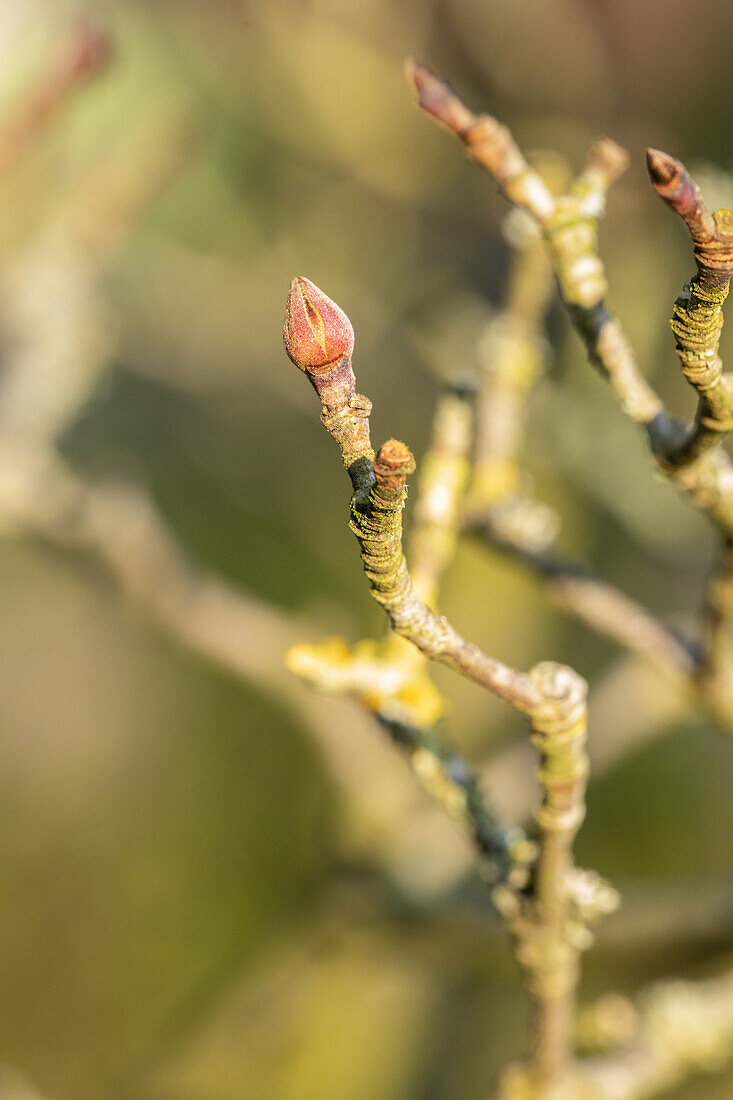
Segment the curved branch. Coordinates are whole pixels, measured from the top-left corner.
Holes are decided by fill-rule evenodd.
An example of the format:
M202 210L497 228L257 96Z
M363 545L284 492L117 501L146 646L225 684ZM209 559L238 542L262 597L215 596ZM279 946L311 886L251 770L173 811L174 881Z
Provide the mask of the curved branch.
M675 443L671 440L663 458L672 466L683 466L694 462L707 451L718 446L733 427L733 387L730 376L725 374L718 350L723 321L722 308L728 294L733 270L733 212L723 208L712 215L708 212L699 189L683 164L659 150L650 149L647 153L647 164L652 184L659 195L682 219L688 227L694 247L697 273L676 300L671 326L684 375L698 393L698 406L694 422L688 433Z

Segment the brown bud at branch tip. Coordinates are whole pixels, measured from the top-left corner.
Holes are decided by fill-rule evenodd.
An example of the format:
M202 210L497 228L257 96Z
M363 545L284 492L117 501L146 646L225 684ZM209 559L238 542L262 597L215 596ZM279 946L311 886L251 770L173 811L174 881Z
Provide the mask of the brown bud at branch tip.
M297 277L292 280L287 300L283 333L285 349L291 360L303 371L318 373L345 356L351 356L354 345L354 333L351 323L345 313L313 283L305 277Z
M477 118L464 105L456 95L450 85L434 76L427 68L412 60L406 62L406 72L408 79L413 85L417 93L419 107L435 118L453 132L463 137L475 123Z
M685 221L694 243L698 248L706 246L718 236L718 230L715 222L706 207L699 188L683 163L659 150L647 149L647 165L652 183L657 193L669 207Z
M407 445L397 439L389 439L380 447L373 464L374 473L379 487L391 492L400 491L404 486L408 477L415 471L416 465L414 457Z
M678 172L680 167L679 163L674 158L660 150L649 148L646 154L647 167L650 177L655 188L663 188L670 183Z
M627 168L629 159L626 150L609 138L602 138L593 145L588 156L587 168L601 172L607 179L609 183L614 182Z
M687 220L688 216L697 210L704 211L704 206L700 192L684 165L679 161L660 150L647 149L647 165L652 184L659 195L678 215Z

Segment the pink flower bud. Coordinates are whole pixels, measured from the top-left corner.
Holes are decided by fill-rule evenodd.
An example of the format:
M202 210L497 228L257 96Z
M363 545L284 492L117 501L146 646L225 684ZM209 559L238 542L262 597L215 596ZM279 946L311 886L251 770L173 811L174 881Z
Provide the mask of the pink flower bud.
M305 277L296 277L292 281L288 295L283 332L285 350L292 361L303 371L317 373L344 357L352 355L354 344L354 334L351 323L345 313L313 283Z

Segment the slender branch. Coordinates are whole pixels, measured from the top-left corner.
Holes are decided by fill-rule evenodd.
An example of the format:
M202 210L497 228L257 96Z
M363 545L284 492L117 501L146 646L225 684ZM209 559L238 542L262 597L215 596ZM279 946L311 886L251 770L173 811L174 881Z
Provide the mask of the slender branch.
M697 982L673 980L657 983L641 994L636 1004L636 1024L631 1041L606 1056L581 1062L585 1090L580 1095L588 1100L647 1100L673 1088L693 1073L719 1071L733 1058L733 971L719 977Z
M533 1064L538 1078L542 1083L552 1082L566 1071L571 1058L574 998L578 975L578 950L566 936L567 902L566 892L568 875L572 865L572 844L585 814L584 800L588 761L584 750L587 724L586 687L578 678L568 680L568 672L549 665L537 667L535 675L542 678L544 695L563 700L564 712L560 716L554 708L546 717L535 716L533 741L539 749L541 760L540 778L544 788L544 801L537 815L541 839L536 871L534 905L537 923L542 932L544 949L538 961L533 957L529 964L535 1013Z
M470 155L491 174L509 201L528 211L537 222L546 239L562 295L592 360L607 377L627 415L645 425L661 412L662 404L638 370L630 347L617 321L606 311L603 302L607 288L604 270L597 253L596 208L589 214L588 190L601 195L622 164L622 153L615 144L607 141L594 146L584 172L570 195L555 199L539 175L530 168L508 130L489 115L475 115L465 107L449 85L439 80L422 66L413 64L408 71L418 94L419 106L442 123L464 142Z
M420 600L432 607L436 604L441 580L447 566L454 555L460 527L461 505L469 475L468 455L472 436L473 388L457 382L445 384L438 398L432 429L430 446L422 461L408 549L414 586Z
M724 373L718 350L723 320L722 307L728 295L733 268L733 213L723 208L710 215L694 180L680 162L656 149L647 152L648 169L655 190L687 225L694 247L697 273L677 299L671 324L684 375L698 392L698 404L695 420L686 434L678 434L668 442L662 458L672 467L687 467L719 445L733 426L733 388L730 375ZM733 693L733 530L724 524L719 562L709 584L701 617L702 639L698 683L703 692L716 699L729 699Z
M565 305L592 361L608 379L625 413L646 430L649 446L660 470L715 522L726 540L733 536L733 464L723 450L711 446L730 425L729 385L716 358L721 306L728 286L733 255L728 212L719 212L716 220L707 213L697 190L681 165L662 154L652 153L651 168L656 187L686 221L695 241L698 275L694 291L678 305L673 325L681 357L701 390L697 421L690 427L670 417L640 371L622 328L605 306L606 278L597 250L597 198L622 167L623 156L613 143L603 142L593 148L585 169L566 196L555 200L536 173L531 171L508 131L489 116L475 116L461 102L451 88L417 65L409 70L423 108L457 135L472 155L492 175L509 200L532 214L545 237ZM730 725L733 708L733 685L719 677L714 692L703 668L701 701Z
M77 88L102 70L108 62L111 54L111 41L104 32L89 22L84 21L74 24L56 45L54 52L31 86L22 93L13 107L6 111L0 121L0 172L5 171L17 162L34 141L55 119L61 106Z
M320 691L352 694L375 717L407 758L423 786L453 817L463 821L479 853L479 872L492 886L510 882L515 888L527 884L527 865L535 851L519 828L499 825L486 802L479 779L466 760L445 743L435 724L444 714L445 703L427 674L425 657L404 639L391 634L386 639L361 641L352 651L338 639L296 646L286 654L288 668ZM461 502L468 475L468 451L471 439L473 388L457 383L446 384L438 398L430 446L423 463L411 540L414 586L424 603L435 604L444 569L454 553L458 535ZM315 288L310 287L309 300L316 297Z
M527 397L542 371L546 354L546 343L537 332L553 288L552 272L541 241L536 233L521 248L514 248L506 299L500 314L490 323L481 342L482 360L481 384L477 403L475 453L471 488L466 510L471 514L482 513L492 508L499 500L516 497L522 488L519 461Z
M500 824L491 810L484 795L480 778L465 758L450 747L433 730L411 727L380 716L380 721L395 744L405 752L414 770L427 790L454 817L466 822L479 856L480 875L492 886L507 884L516 889L526 885L528 865L535 856L535 848L519 827Z
M470 520L468 531L520 563L542 582L543 590L559 609L577 618L623 647L650 661L666 674L691 683L696 670L696 649L692 642L665 625L642 606L617 589L594 576L581 565L569 559L522 544L521 538L507 536L505 531L489 517L483 520Z
M443 617L439 617L418 597L402 551L402 512L406 497L405 482L416 466L410 450L400 441L388 440L374 460L369 431L370 400L357 394L350 355L353 347L353 331L344 313L308 280L294 278L288 300L284 336L289 355L308 376L323 404L322 422L338 444L353 487L350 527L359 541L365 571L374 598L385 608L395 633L410 640L423 654L455 669L526 713L542 705L542 698L529 675L506 666L463 638ZM322 357L345 349L341 357L314 364L309 358L320 346Z
M552 269L538 235L530 231L513 251L508 291L500 314L490 325L482 342L483 370L477 410L475 461L465 520L465 530L528 567L544 584L545 590L558 608L570 613L623 646L650 660L668 674L689 679L694 669L692 647L625 594L592 577L583 567L546 551L559 526L556 515L543 504L520 495L525 477L520 462L527 399L543 365L544 343L539 331L552 286ZM606 141L594 147L583 172L572 185L584 208L594 213L602 210L608 185L626 162L619 149Z
M478 852L480 874L492 887L509 882L514 887L526 886L528 865L534 856L534 848L519 827L500 824L486 801L480 779L469 763L447 743L434 725L441 712L436 712L430 689L436 690L425 674L422 662L396 661L393 652L381 660L377 643L360 643L352 653L341 641L333 639L316 645L300 644L290 649L285 660L288 668L321 692L350 694L375 716L392 741L403 752L424 788L455 819L461 821L471 836Z
M401 639L396 639L402 644L398 653L390 643L395 639L389 636L378 639L364 639L351 648L341 638L328 638L319 642L298 644L289 650L286 656L286 664L291 671L322 692L352 695L367 710L385 720L420 729L433 729L446 715L446 702L428 675L426 661L411 659L416 650Z
M701 615L701 655L697 670L698 682L702 691L724 701L730 698L733 691L733 639L730 634L733 623L733 536L724 536L722 543L719 560L708 583Z
M589 942L585 926L597 913L586 912L582 921L574 926L571 916L571 884L573 880L572 844L585 814L584 794L589 762L585 753L586 721L586 685L582 679L568 669L549 662L536 666L532 674L544 696L556 702L544 715L538 712L532 717L533 741L540 753L541 765L539 775L545 795L536 816L540 839L532 892L526 897L508 897L503 913L516 942L516 956L525 969L533 1014L532 1045L528 1066L512 1066L506 1073L502 1095L520 1094L540 1098L569 1087L573 1076L573 1043L575 992L578 978L580 952ZM609 911L617 902L615 894L601 903L599 910Z
M723 321L722 308L728 294L733 270L733 212L723 208L710 216L699 189L683 164L663 152L651 149L647 153L647 164L652 183L658 194L686 223L694 245L697 273L677 299L671 324L677 350L685 377L698 392L698 405L695 420L688 434L665 452L664 459L673 466L691 464L706 451L719 445L726 433L733 429L733 388L730 377L724 373L718 350Z
M585 681L569 668L548 661L523 674L501 663L462 637L445 618L439 618L418 597L402 551L402 520L406 481L416 465L406 444L390 439L372 461L367 422L371 403L357 394L351 361L353 331L346 315L308 280L294 279L290 289L284 331L286 350L293 361L305 372L322 400L324 424L337 442L352 480L351 527L359 542L365 571L374 598L385 608L394 631L414 644L423 654L463 673L527 715L541 756L544 797L537 819L541 841L532 887L525 898L510 888L495 898L516 940L517 957L526 969L534 1010L534 1044L529 1070L537 1098L566 1079L571 1058L572 1019L580 949L589 943L583 934L590 912L600 912L603 906L579 906L573 920L572 877L572 842L584 815L584 795L587 761L584 751L587 710Z
M511 203L528 211L542 228L547 224L555 209L555 200L540 174L529 166L508 129L490 115L476 115L465 106L450 86L434 77L425 67L408 60L406 73L418 92L420 107L463 141L470 156L493 176Z
M408 72L418 92L418 104L460 138L473 158L490 173L510 202L528 211L536 220L546 240L562 296L574 325L585 344L591 361L609 381L625 414L645 428L651 449L663 472L725 531L733 531L733 464L720 450L703 454L692 466L671 469L664 456L688 435L688 427L670 418L661 401L641 373L623 329L604 304L607 287L603 266L597 253L597 224L584 194L587 178L600 171L600 178L610 183L622 162L622 155L615 144L606 140L592 149L587 167L568 195L556 200L536 172L530 168L507 129L490 116L473 114L458 98L452 88L429 73L424 67L412 64Z
M183 114L166 112L165 116L151 116L134 134L134 138L121 141L81 179L50 220L4 272L2 284L3 333L7 350L0 389L0 435L26 446L53 446L62 433L76 419L111 355L114 329L99 284L119 246L142 216L189 162L193 148L191 123Z
M390 440L380 448L373 466L374 480L363 509L356 495L352 505L351 528L360 544L363 564L374 598L385 608L394 631L409 640L425 655L449 666L467 676L525 713L531 713L542 704L542 697L530 676L513 669L485 653L458 633L445 618L439 617L418 598L402 552L402 528L401 515L404 504L406 479L416 466L408 448L397 440Z

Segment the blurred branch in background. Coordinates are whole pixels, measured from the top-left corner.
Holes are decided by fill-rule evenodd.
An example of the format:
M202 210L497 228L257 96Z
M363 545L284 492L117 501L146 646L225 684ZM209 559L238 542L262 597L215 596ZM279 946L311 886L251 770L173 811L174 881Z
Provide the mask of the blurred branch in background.
M55 122L62 108L71 95L89 79L104 70L110 59L112 51L111 39L102 28L87 20L80 20L59 35L44 68L24 91L20 92L12 106L6 107L0 121L0 172L6 171L24 155L43 132Z
M3 315L0 322L7 349L0 393L0 438L4 445L35 452L53 447L79 414L109 361L114 345L114 328L102 289L103 280L119 248L142 216L190 161L195 145L195 130L191 118L178 114L150 118L139 130L118 143L110 154L92 169L19 256L9 264L3 279Z
M586 1065L588 1096L600 1100L646 1100L668 1090L694 1074L720 1072L733 1057L733 971L719 977L697 982L667 981L654 984L640 994L627 1016L631 1035L617 1050Z
M413 795L406 781L393 772L394 796L386 802L377 796L384 782L386 752L356 708L348 720L359 737L359 752L343 737L342 723L327 701L301 693L283 667L282 656L313 625L212 574L188 553L145 488L137 484L93 481L73 469L60 455L59 445L101 383L116 349L116 327L104 282L121 249L148 210L189 165L199 145L198 126L188 113L169 112L152 116L134 132L119 139L108 154L92 168L9 266L4 276L0 327L7 345L0 387L0 529L6 537L28 536L101 565L123 594L175 641L240 678L291 702L307 723L309 734L324 753L339 788L347 792L366 848L389 836ZM438 692L421 672L411 647L404 646L402 656L407 677L405 696L433 712L443 706ZM31 149L29 134L19 155Z
M21 1075L0 1065L0 1100L51 1100L51 1097L38 1091L33 1087Z

